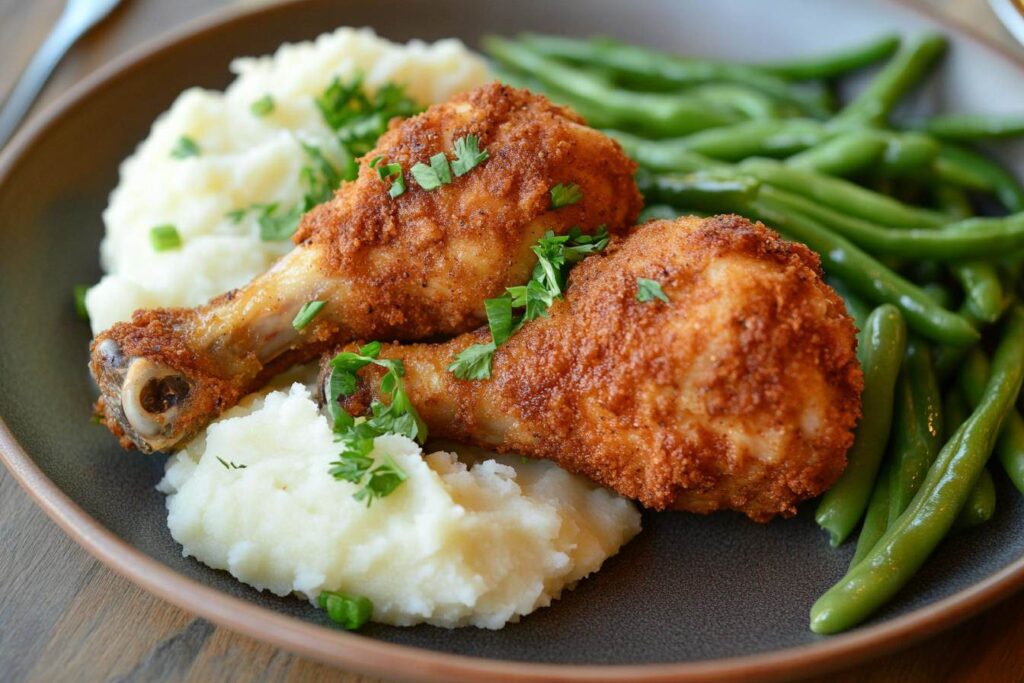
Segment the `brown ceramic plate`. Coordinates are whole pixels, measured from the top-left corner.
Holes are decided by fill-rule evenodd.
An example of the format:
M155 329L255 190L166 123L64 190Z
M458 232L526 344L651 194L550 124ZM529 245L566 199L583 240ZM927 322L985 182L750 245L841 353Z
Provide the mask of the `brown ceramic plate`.
M107 565L170 602L236 630L339 666L385 676L443 681L492 679L539 680L695 681L740 678L750 681L826 671L920 639L1002 598L1024 581L1024 501L1002 480L999 510L990 524L947 540L922 573L875 620L849 633L824 639L807 631L807 613L812 600L844 572L851 549L831 550L808 514L762 527L732 515L647 514L644 532L600 571L554 605L500 631L370 626L358 635L340 632L306 603L259 593L182 555L166 529L163 499L153 488L162 473L162 459L121 451L107 432L88 423L92 390L85 368L88 328L74 317L69 301L72 285L98 279L97 248L102 231L100 214L117 179L118 164L146 134L152 121L187 86L225 87L228 61L237 55L271 52L280 42L306 39L342 24L369 25L391 39L460 37L473 44L483 33L531 29L574 34L602 33L689 53L753 60L821 51L886 30L919 31L937 27L949 33L955 46L942 73L916 98L920 107L972 111L1024 111L1024 71L1019 63L906 6L879 0L807 2L803 0L634 1L606 0L518 0L514 3L459 0L311 0L250 11L226 13L122 58L84 83L24 130L0 160L0 454L11 472L66 531Z

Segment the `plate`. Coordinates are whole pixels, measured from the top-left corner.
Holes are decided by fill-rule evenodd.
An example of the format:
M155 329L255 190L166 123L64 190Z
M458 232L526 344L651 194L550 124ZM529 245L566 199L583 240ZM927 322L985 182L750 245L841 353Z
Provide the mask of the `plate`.
M1024 67L961 30L943 25L911 6L879 0L806 2L802 0L637 1L597 0L478 2L467 0L305 0L253 10L225 12L126 56L82 83L22 132L0 159L0 454L16 478L69 534L110 567L170 602L235 630L345 668L383 676L439 681L478 680L698 681L737 678L752 681L824 672L918 640L991 604L1024 582L1024 499L1000 478L1000 507L990 524L946 541L921 574L873 621L847 634L823 639L807 630L808 610L815 598L843 574L853 548L831 549L806 508L796 519L761 526L735 515L644 514L644 531L601 570L553 605L499 631L370 626L358 634L340 632L308 603L259 593L182 555L166 528L163 496L153 489L163 471L163 459L122 451L104 429L89 424L92 387L86 371L88 328L75 318L69 299L73 284L98 280L97 249L102 233L101 212L116 181L118 165L146 135L153 119L187 86L225 87L232 56L271 52L279 43L312 38L339 25L372 26L391 39L461 37L472 45L483 33L530 29L571 34L602 33L687 53L754 60L827 50L891 29L914 33L935 27L950 33L954 46L943 70L916 99L916 106L968 111L1024 111ZM1024 172L1024 149L1005 147L1001 151Z

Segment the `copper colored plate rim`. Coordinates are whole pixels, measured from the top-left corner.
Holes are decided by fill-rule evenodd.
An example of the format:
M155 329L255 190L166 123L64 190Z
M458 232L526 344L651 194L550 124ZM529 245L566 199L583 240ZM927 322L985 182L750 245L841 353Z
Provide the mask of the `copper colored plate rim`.
M760 654L695 662L637 665L562 665L493 660L436 652L377 640L304 622L228 595L182 575L126 543L85 512L40 470L0 418L0 459L29 495L66 533L109 568L166 601L227 628L317 660L369 674L411 680L452 681L508 680L513 681L622 681L658 683L669 681L703 682L727 680L768 681L830 671L904 647L963 620L1011 594L1024 584L1024 557L977 584L926 607L876 625L868 626L811 644ZM229 8L200 19L129 52L101 68L68 91L41 114L32 118L0 155L0 186L5 182L37 140L46 135L66 112L126 74L141 68L171 46L213 32L229 30L233 23L254 16L290 12L293 6L305 4L310 0L289 0L283 3L252 9ZM889 0L932 17L1019 66L1024 77L1024 60L970 30L907 0Z

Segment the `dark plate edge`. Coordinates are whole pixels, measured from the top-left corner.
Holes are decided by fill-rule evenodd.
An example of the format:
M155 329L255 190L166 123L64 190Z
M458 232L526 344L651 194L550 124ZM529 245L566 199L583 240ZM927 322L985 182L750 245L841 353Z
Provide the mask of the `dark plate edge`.
M1024 557L972 587L909 614L808 645L761 654L689 663L609 666L536 664L445 654L380 641L315 625L270 611L188 579L132 547L101 525L64 494L35 464L0 418L0 458L17 482L68 535L110 569L166 601L227 628L314 659L370 675L443 682L502 680L522 682L569 681L660 683L669 681L694 682L731 680L774 681L813 674L822 674L903 648L962 621L1001 600L1024 585ZM76 84L38 115L32 117L0 155L0 186L37 140L47 134L65 112L123 74L139 69L173 44L228 28L231 24L256 15L286 14L312 0L288 0L275 5L253 8L230 8L217 11L134 48L103 66ZM1016 63L1024 72L1024 59L969 28L911 0L888 0L895 4L925 15L977 43L1004 60Z

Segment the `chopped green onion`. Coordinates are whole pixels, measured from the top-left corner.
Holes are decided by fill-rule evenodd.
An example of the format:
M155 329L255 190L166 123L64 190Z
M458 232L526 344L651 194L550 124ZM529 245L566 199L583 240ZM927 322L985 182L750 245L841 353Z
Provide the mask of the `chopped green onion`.
M180 159L191 157L199 156L201 150L196 142L191 137L183 136L178 139L170 154L173 158Z
M369 620L373 611L373 604L368 598L329 591L322 591L318 597L318 604L324 609L331 620L347 630L357 630Z
M275 104L274 100L270 94L266 94L252 103L250 108L253 115L260 117L264 117L273 112L275 108Z
M324 301L317 300L305 303L299 310L292 323L293 327L298 331L303 330L321 310L325 305Z
M667 296L663 291L660 284L654 280L643 278L637 278L637 289L636 300L640 302L647 302L658 299L666 303L670 302Z
M569 184L557 184L550 189L551 205L552 210L578 203L583 197L578 185L574 183Z
M177 249L182 246L182 240L175 226L170 224L154 226L150 231L150 239L153 249L158 252Z

